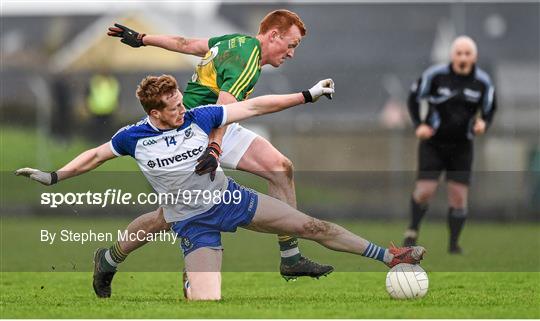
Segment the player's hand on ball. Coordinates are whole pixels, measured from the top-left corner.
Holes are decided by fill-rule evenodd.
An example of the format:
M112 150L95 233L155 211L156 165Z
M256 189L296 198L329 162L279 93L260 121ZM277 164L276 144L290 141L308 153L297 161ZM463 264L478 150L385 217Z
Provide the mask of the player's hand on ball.
M431 138L434 134L434 132L433 128L425 124L422 124L418 126L416 130L416 135L419 139L424 140Z
M195 169L195 174L202 175L210 173L210 178L212 182L215 177L217 169L219 165L219 157L222 153L220 145L212 141L208 146L202 155L197 159L198 163Z
M40 170L31 168L22 168L15 171L15 175L29 177L29 178L42 184L48 186L56 183L57 181L57 176L55 172L50 173L44 172Z
M486 129L486 125L485 121L479 118L477 119L476 119L473 130L475 135L480 135L484 134Z
M326 79L320 81L314 86L307 91L303 92L306 102L316 102L321 96L325 95L327 98L332 99L335 91L334 81L331 79Z
M108 35L114 37L118 37L122 38L121 42L135 48L139 47L144 46L143 37L147 35L143 33L142 34L122 25L115 23L113 27L108 27Z

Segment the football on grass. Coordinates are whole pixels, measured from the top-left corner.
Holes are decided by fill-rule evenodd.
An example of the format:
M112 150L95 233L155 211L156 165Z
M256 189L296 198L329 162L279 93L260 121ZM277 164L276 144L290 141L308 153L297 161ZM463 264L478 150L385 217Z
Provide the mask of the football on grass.
M421 298L427 294L429 282L427 274L424 269L418 265L408 264L403 263L395 266L388 272L386 279L386 288L391 297L395 299L408 299Z

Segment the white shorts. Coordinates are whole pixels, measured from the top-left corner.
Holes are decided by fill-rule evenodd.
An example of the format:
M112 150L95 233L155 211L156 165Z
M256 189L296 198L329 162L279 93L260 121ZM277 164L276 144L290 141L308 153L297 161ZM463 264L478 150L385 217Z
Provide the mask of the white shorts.
M220 163L222 167L229 169L236 169L239 162L253 141L258 135L250 130L243 127L237 123L233 123L228 126L222 141L222 154L220 158Z

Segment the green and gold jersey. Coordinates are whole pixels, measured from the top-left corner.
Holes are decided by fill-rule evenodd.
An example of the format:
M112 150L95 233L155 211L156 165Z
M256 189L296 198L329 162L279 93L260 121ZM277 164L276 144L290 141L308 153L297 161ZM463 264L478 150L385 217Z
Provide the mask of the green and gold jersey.
M208 44L210 49L202 59L198 65L195 72L184 93L183 101L186 108L190 109L198 106L216 103L220 91L225 91L231 94L239 101L245 100L252 92L261 72L260 58L261 50L259 41L255 38L249 36L238 34L232 34L209 39Z

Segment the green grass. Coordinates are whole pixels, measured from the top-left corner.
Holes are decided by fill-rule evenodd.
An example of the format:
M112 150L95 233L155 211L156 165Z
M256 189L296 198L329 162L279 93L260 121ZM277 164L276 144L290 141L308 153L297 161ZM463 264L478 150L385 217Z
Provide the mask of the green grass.
M225 233L223 239L224 247L223 301L219 302L185 302L182 298L180 283L182 264L181 256L177 246L162 242L152 243L134 253L128 258L115 278L113 298L106 300L97 300L91 288L91 255L95 248L109 243L90 242L84 245L69 243L39 244L39 228L108 231L124 227L131 219L47 218L8 218L2 217L2 246L1 301L1 318L540 318L540 263L537 253L540 241L540 226L536 224L468 224L462 239L466 252L463 256L451 256L446 253L446 227L442 224L426 222L421 239L429 251L422 265L428 272L430 279L430 290L425 298L412 301L398 301L390 299L385 290L385 267L377 262L349 254L332 252L312 242L300 241L303 254L321 261L335 264L337 272L322 280L301 279L296 282L284 282L277 273L278 253L274 236L240 230L236 234ZM399 241L404 222L358 222L342 222L346 227L382 245L392 240ZM35 271L31 272L8 272L4 271Z
M282 281L277 273L266 273L228 272L223 275L223 300L219 302L185 302L182 298L180 287L180 273L119 273L115 278L113 298L105 300L95 298L90 285L91 273L2 273L2 318L536 318L540 317L537 285L540 280L538 273L452 273L436 272L430 273L430 290L425 298L412 301L398 301L390 299L384 289L385 273L335 273L329 277L318 281L303 279L293 283Z

